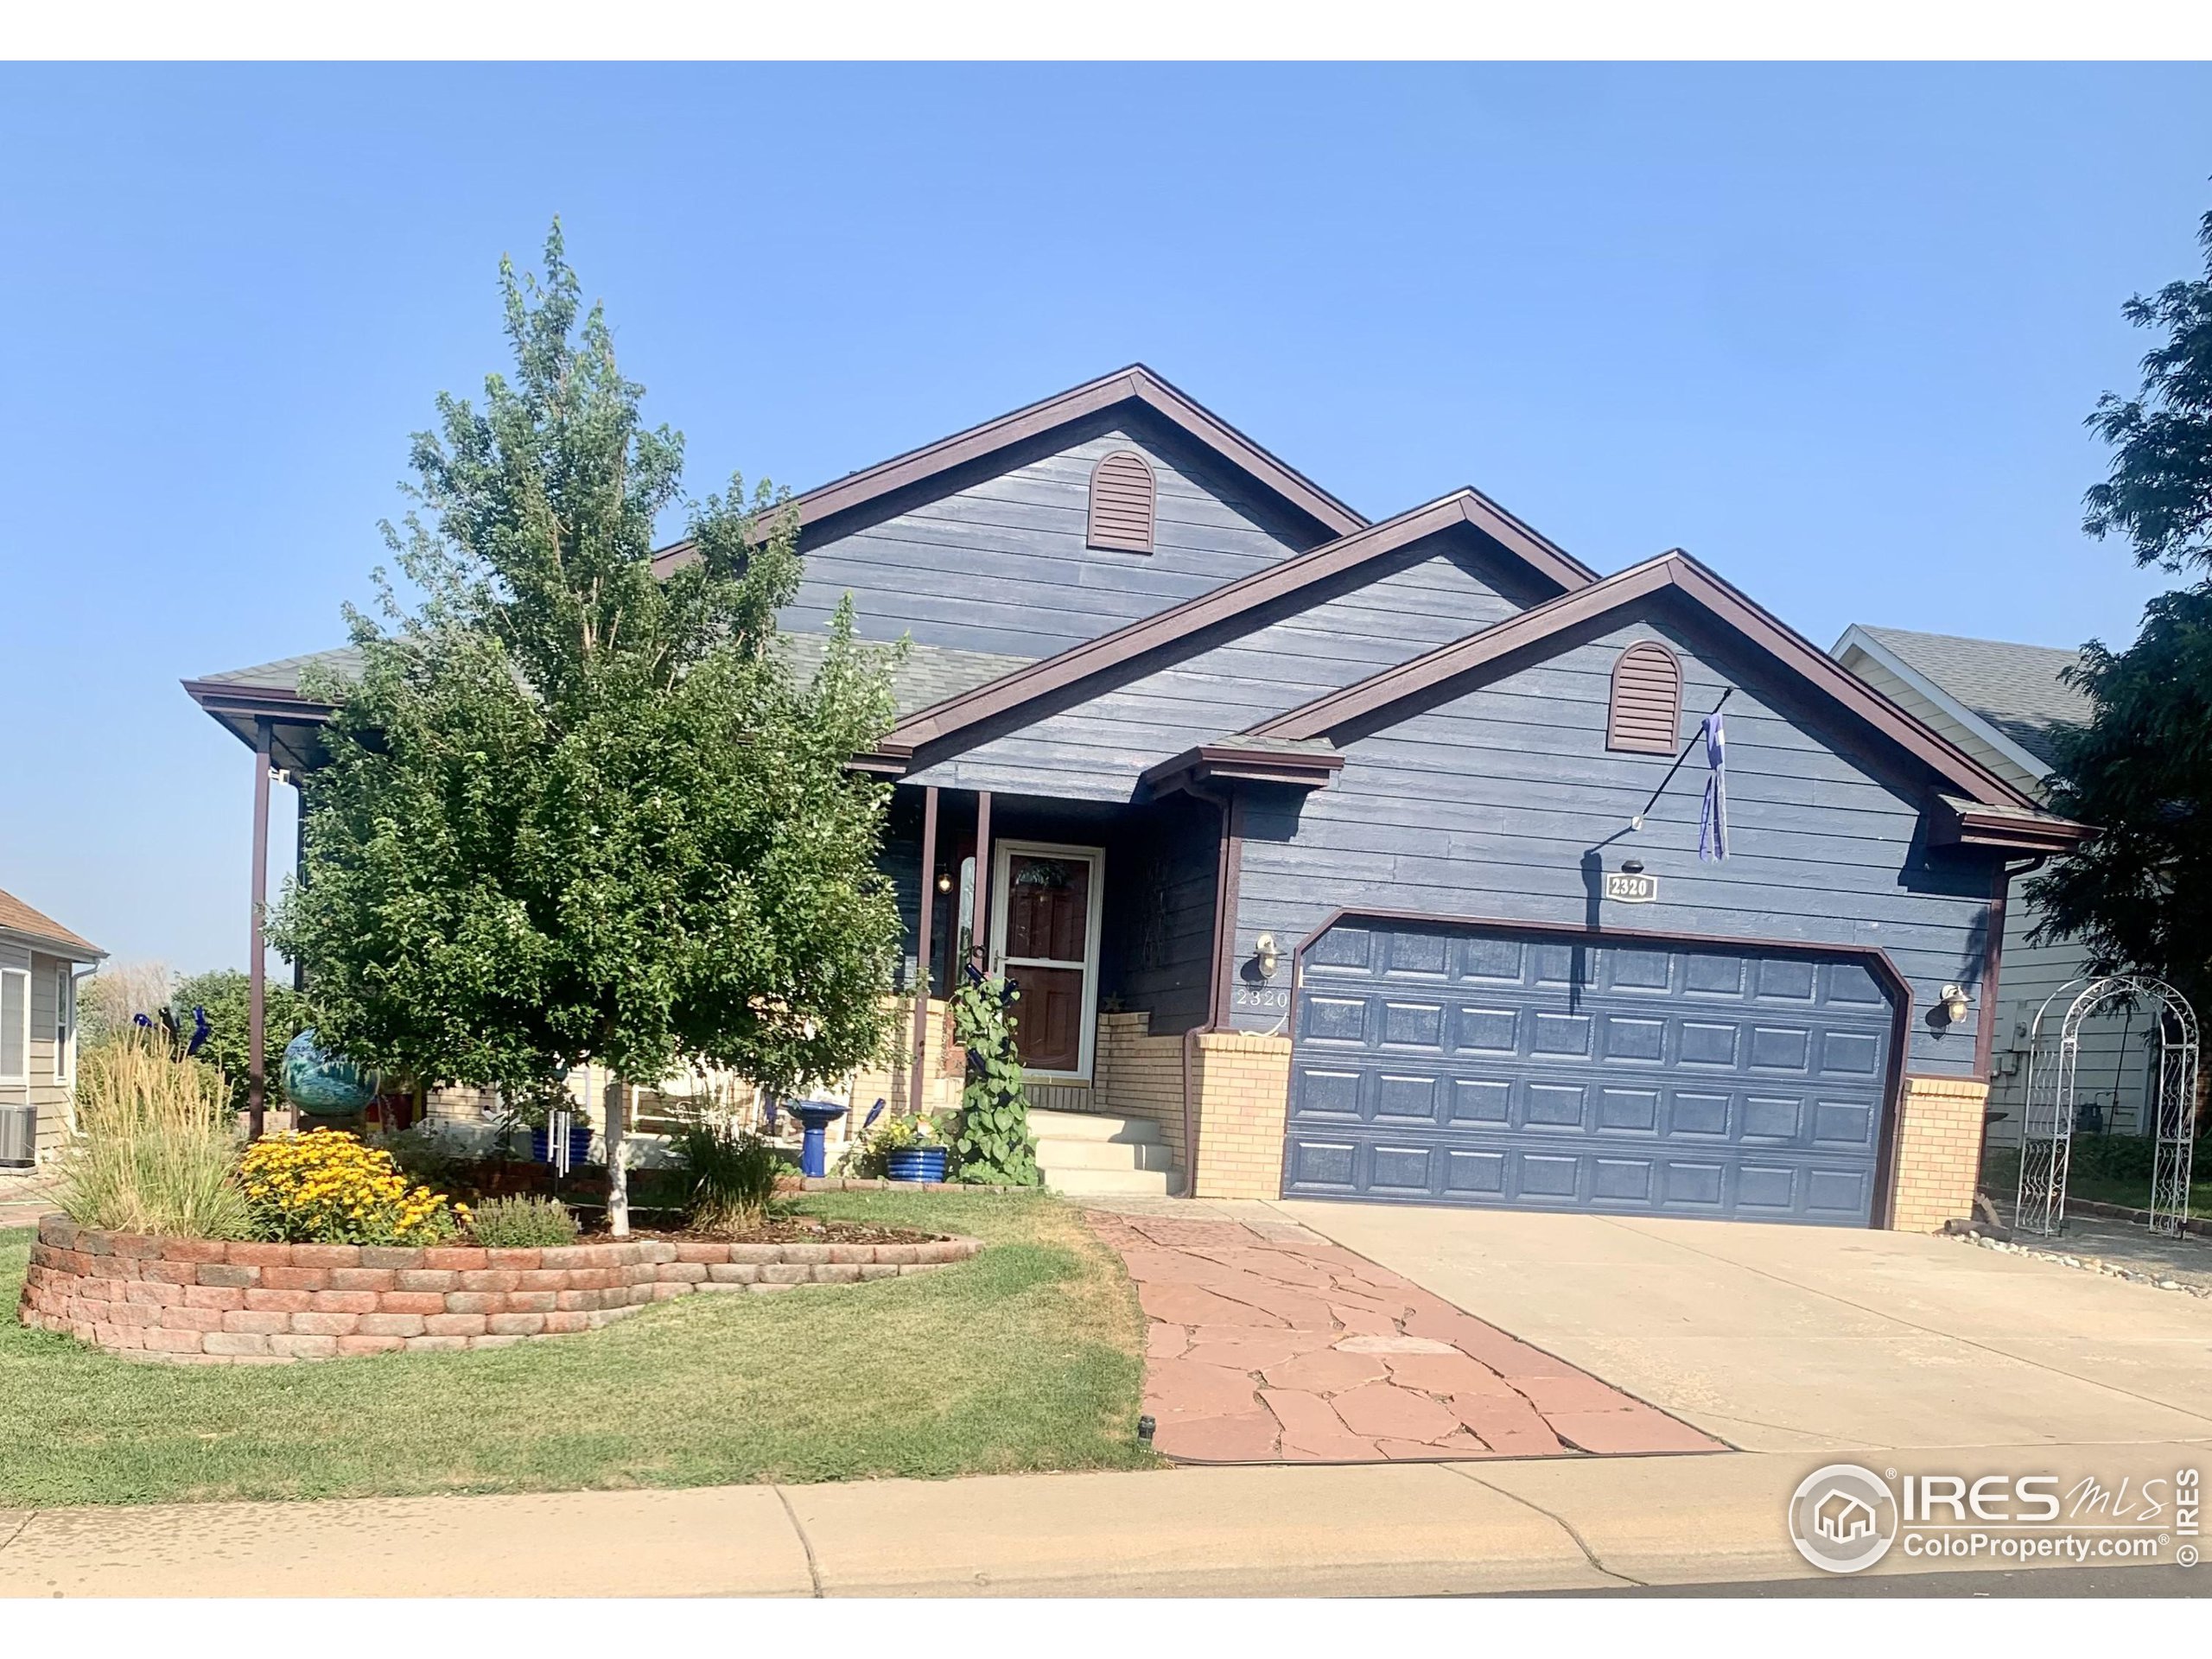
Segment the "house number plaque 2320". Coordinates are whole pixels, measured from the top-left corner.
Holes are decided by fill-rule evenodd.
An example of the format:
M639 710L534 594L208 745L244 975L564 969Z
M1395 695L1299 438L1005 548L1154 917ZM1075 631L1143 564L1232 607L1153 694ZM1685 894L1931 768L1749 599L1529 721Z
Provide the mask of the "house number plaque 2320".
M1608 900L1624 903L1652 903L1658 899L1658 880L1656 875L1639 873L1610 872L1604 875L1604 898Z

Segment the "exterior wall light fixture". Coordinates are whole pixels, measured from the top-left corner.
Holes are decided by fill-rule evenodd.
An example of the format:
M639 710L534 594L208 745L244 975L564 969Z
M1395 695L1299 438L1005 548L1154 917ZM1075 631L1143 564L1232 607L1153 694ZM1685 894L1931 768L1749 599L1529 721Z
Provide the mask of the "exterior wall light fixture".
M1940 1005L1947 1022L1956 1026L1965 1021L1970 1013L1970 1001L1967 992L1957 983L1944 985L1940 995Z
M1262 979L1272 980L1277 972L1280 965L1280 950L1272 933L1262 933L1255 941L1255 956Z

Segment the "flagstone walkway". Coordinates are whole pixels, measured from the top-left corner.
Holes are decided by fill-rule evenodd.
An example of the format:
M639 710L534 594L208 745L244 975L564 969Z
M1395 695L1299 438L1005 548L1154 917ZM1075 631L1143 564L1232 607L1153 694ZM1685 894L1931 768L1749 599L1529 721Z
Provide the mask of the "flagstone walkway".
M1144 1408L1155 1420L1154 1447L1176 1460L1205 1463L1353 1462L1719 1452L1722 1443L1476 1319L1395 1274L1292 1223L1263 1225L1092 1210L1086 1217L1102 1238L1122 1254L1150 1319Z

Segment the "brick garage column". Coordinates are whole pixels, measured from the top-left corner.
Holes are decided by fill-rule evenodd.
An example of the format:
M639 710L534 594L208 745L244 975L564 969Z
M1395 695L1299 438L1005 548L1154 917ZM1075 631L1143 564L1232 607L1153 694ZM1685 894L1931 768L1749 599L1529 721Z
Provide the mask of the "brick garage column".
M1191 1189L1193 1197L1224 1198L1274 1198L1280 1195L1292 1045L1288 1036L1209 1031L1197 1034L1192 1084L1195 1093L1198 1166Z
M1903 1079L1892 1154L1891 1227L1897 1231L1936 1232L1950 1219L1971 1217L1979 1173L1988 1085L1982 1080L1907 1076Z

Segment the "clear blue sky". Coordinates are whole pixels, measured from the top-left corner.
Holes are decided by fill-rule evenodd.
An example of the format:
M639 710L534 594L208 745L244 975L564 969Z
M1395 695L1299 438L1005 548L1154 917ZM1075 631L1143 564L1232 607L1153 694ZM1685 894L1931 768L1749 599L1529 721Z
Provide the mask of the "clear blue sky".
M651 413L686 432L695 491L740 468L801 489L1139 359L1374 517L1472 482L1603 571L1684 545L1825 647L1853 620L2063 645L2129 636L2154 582L2079 532L2080 496L2104 463L2080 421L2101 390L2132 386L2145 340L2118 318L2125 296L2200 269L2192 232L2212 194L2212 71L2202 68L0 68L0 308L10 325L0 402L0 662L12 707L0 721L0 882L116 952L188 969L244 963L250 759L178 690L178 679L338 643L340 601L364 597L406 449L439 389L471 392L502 359L493 277L501 252L532 256L556 210L588 290L605 298Z

